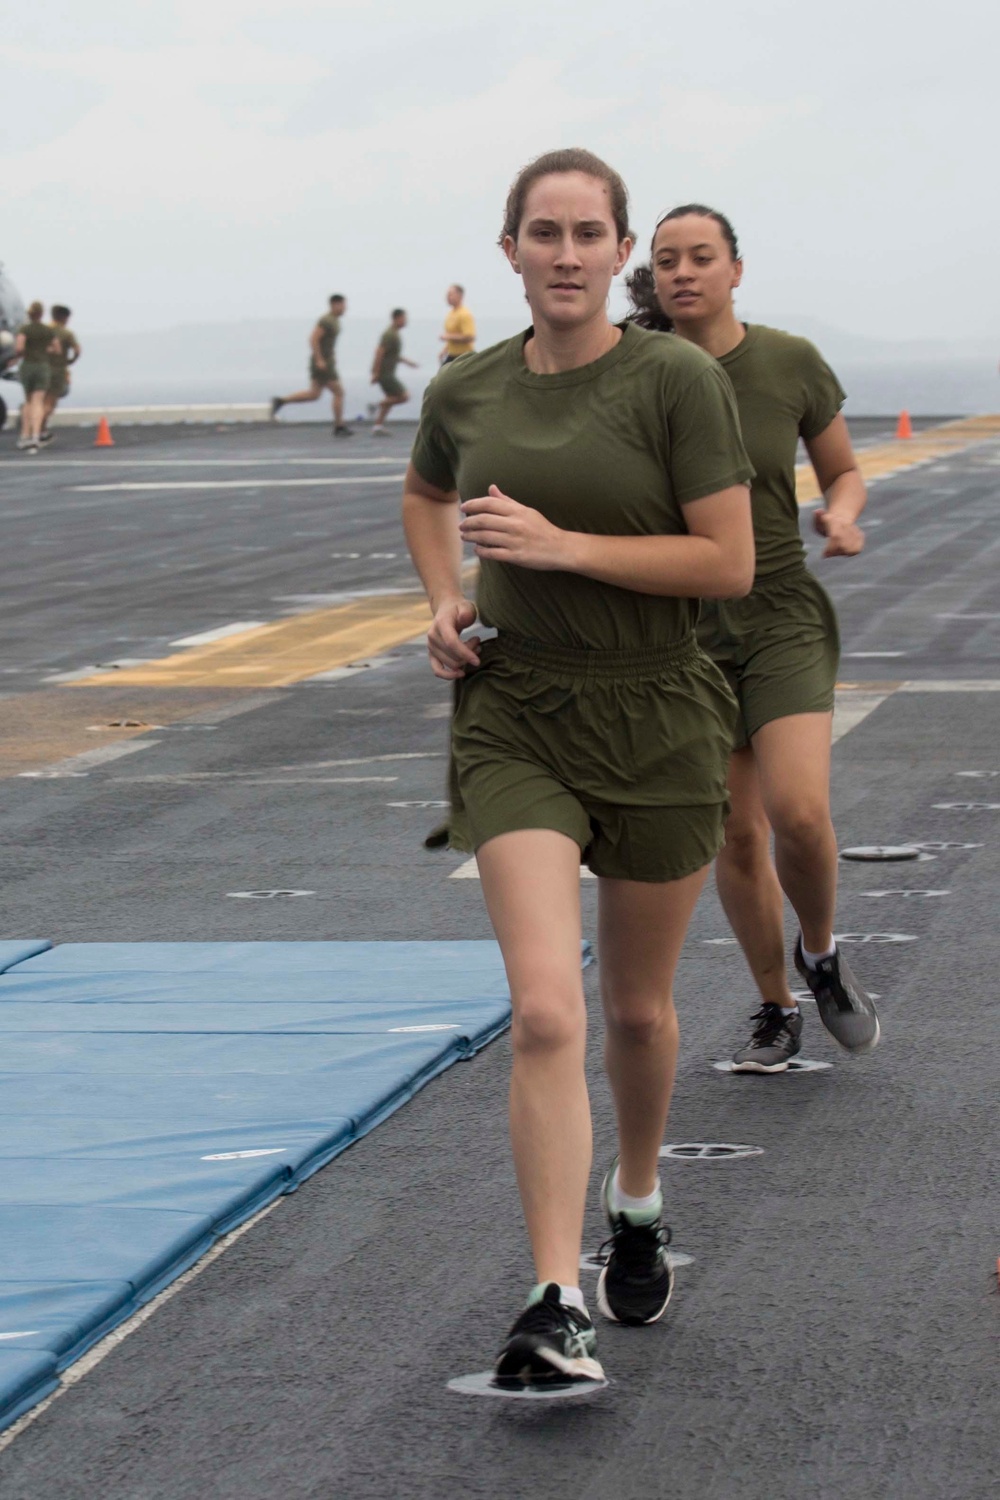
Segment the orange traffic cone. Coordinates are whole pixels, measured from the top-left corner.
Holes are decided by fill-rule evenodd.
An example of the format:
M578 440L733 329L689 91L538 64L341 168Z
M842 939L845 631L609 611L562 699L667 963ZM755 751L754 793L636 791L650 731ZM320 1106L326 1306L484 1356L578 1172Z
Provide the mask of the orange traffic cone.
M908 412L904 409L900 414L895 435L897 439L908 439L912 437L912 426L910 417Z
M95 447L110 447L115 445L106 416L102 416L100 419L94 444Z

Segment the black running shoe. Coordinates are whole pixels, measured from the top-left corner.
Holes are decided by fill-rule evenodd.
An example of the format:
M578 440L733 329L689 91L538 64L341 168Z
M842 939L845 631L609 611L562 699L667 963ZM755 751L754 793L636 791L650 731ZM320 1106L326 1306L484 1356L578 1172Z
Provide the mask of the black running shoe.
M603 1369L595 1357L596 1334L588 1313L561 1302L559 1284L548 1283L522 1313L512 1327L496 1361L495 1378L497 1385L511 1388L586 1380L600 1381L604 1379Z
M338 424L333 427L333 437L353 437L355 434L355 430L346 424Z
M605 1262L598 1281L597 1300L601 1313L610 1320L633 1326L656 1322L664 1313L672 1295L674 1278L667 1251L671 1235L659 1216L649 1223L633 1223L624 1213L615 1215L610 1206L610 1187L617 1165L616 1157L602 1183L601 1202L613 1235L597 1253Z
M788 1070L789 1060L800 1052L803 1018L799 1012L786 1017L777 1004L766 1003L750 1018L757 1023L747 1046L736 1053L732 1061L733 1072L777 1073Z
M808 966L803 958L801 936L795 941L794 964L815 998L821 1021L837 1042L847 1050L857 1054L871 1052L880 1041L880 1026L874 1003L854 974L838 948L833 955L820 961L815 969Z
M41 432L39 436L39 441L40 445L44 446L50 443L52 440L53 435L51 431L46 429Z

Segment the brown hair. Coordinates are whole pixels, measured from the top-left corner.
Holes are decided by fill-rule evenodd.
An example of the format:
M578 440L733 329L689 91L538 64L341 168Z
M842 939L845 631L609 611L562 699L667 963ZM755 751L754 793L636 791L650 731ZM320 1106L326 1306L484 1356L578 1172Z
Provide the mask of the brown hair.
M548 175L578 172L594 178L604 183L608 190L618 239L635 238L629 226L629 206L627 189L620 175L599 157L584 148L567 148L546 153L538 157L521 169L511 186L506 203L503 225L498 241L502 248L505 238L517 239L526 199L531 187L541 178Z
M27 310L28 318L32 321L39 321L42 317L44 310L44 306L42 302L36 300L31 303Z

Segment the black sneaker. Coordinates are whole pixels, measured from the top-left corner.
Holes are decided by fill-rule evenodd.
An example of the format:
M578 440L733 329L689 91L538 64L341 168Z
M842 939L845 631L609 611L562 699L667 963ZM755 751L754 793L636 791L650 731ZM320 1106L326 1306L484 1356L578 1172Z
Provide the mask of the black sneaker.
M535 1291L529 1304L513 1325L496 1361L495 1380L497 1385L511 1388L586 1380L599 1381L604 1379L603 1369L595 1357L596 1334L588 1313L561 1302L559 1284L549 1283Z
M281 397L276 396L271 398L270 405L270 418L274 420L285 402Z
M43 430L39 436L39 444L43 446L47 445L52 441L53 433L49 430Z
M656 1322L664 1314L672 1295L674 1279L667 1252L671 1234L660 1217L648 1223L634 1223L623 1214L614 1214L610 1207L610 1187L617 1165L616 1157L602 1183L601 1202L613 1235L597 1253L605 1262L598 1281L597 1300L601 1313L610 1320L633 1326Z
M346 424L338 424L333 427L333 437L353 437L355 434L355 430Z
M739 1072L776 1073L788 1070L789 1060L800 1052L803 1018L799 1012L786 1017L779 1006L773 1003L766 1003L750 1018L757 1023L747 1046L736 1053L732 1061L732 1071Z
M813 970L807 965L802 955L801 935L796 941L794 956L795 968L804 979L815 999L821 1020L828 1031L843 1048L856 1054L871 1052L880 1041L880 1026L874 1003L854 974L839 949L830 957L822 959Z

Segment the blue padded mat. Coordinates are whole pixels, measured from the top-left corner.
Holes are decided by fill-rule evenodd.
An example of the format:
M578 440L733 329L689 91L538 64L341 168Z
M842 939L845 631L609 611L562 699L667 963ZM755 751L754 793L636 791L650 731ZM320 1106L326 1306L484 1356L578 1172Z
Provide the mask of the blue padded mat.
M199 1257L216 1239L313 1173L399 1106L437 1073L483 1046L509 1024L509 997L502 961L495 943L261 943L49 944L25 941L0 944L0 1429L53 1387L59 1371Z

